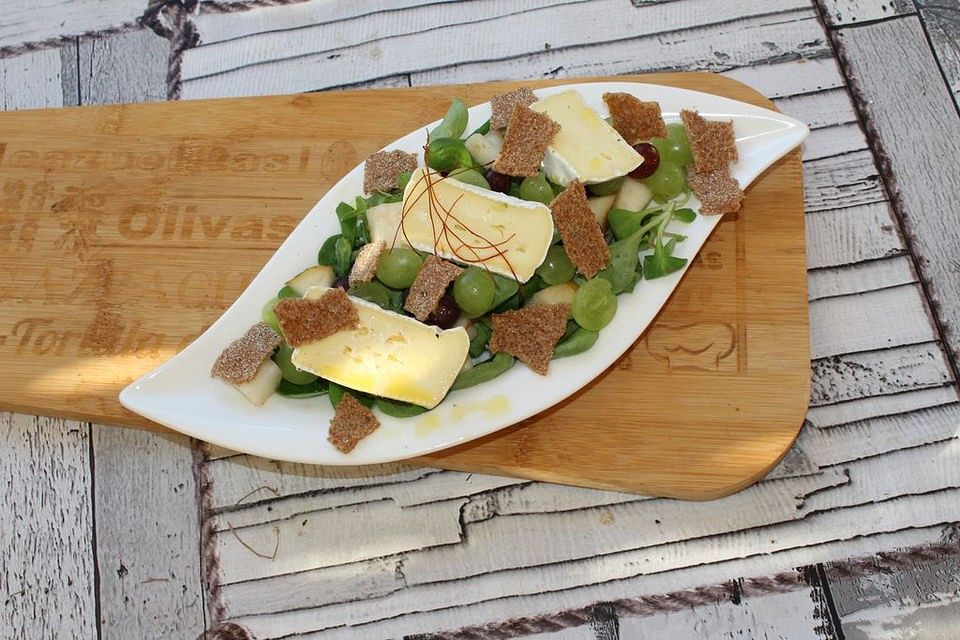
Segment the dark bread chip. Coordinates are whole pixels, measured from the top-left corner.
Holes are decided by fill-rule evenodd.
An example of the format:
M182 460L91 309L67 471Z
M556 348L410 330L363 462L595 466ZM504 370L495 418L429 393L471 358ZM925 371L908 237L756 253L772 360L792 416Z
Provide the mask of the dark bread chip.
M375 431L380 425L378 418L366 407L348 393L344 393L335 410L334 416L331 420L327 440L345 455L353 450L358 442Z
M256 375L261 366L281 344L281 337L265 323L261 322L254 325L240 338L234 341L223 350L212 367L211 375L222 379L234 384L241 384L251 381Z
M397 178L400 173L411 172L417 167L417 161L414 155L398 150L392 151L379 151L370 156L365 162L363 187L364 193L371 193L377 190L382 191L389 191L398 188Z
M436 308L448 285L463 271L461 267L441 259L433 255L429 255L424 262L415 280L409 290L404 306L405 310L409 311L421 322L425 321Z
M547 148L555 135L560 129L560 125L544 114L536 112L525 106L517 104L514 109L504 140L502 149L493 166L494 171L512 176L533 176L537 174Z
M492 315L492 335L490 341L490 353L504 352L517 357L538 374L546 376L555 346L565 332L570 304L534 304L520 309Z
M738 157L732 122L707 121L696 112L684 109L681 113L681 119L687 134L693 155L694 162L702 173L708 173L727 168L730 162L736 161Z
M588 203L584 187L579 180L574 180L550 204L555 224L563 241L564 247L571 261L585 277L591 278L605 267L610 258L609 248L594 214Z
M274 311L287 344L293 348L318 341L344 329L358 327L359 319L356 309L347 294L342 289L332 289L315 299L285 298L278 303Z
M662 117L660 103L643 101L628 93L604 93L603 98L613 119L613 126L626 142L631 145L644 140L667 137L667 127Z
M509 123L514 109L516 105L528 106L537 100L536 96L530 88L526 87L520 87L520 88L500 94L491 98L490 102L491 106L491 112L490 125L491 129L503 129L507 127Z

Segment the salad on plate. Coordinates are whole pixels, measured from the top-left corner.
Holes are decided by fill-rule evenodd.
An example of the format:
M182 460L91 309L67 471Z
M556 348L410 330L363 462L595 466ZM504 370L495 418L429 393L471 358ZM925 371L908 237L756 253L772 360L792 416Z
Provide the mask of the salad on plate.
M340 233L317 240L317 263L277 284L277 295L263 305L261 320L223 350L212 366L211 375L234 387L256 406L274 394L306 400L326 395L335 409L327 440L345 455L380 426L378 413L401 419L431 411L456 391L485 383L520 365L549 377L551 360L579 355L593 347L618 311L618 298L653 280L683 270L688 261L674 252L685 239L683 228L699 216L690 203L695 195L705 216L739 211L744 194L729 170L738 157L732 122L705 119L692 109L680 112L680 122L665 123L659 104L622 91L602 94L609 117L592 109L575 89L540 97L525 87L492 98L490 120L467 135L468 112L463 100L454 99L441 123L427 134L421 155L392 149L374 153L364 164L363 193L335 208Z

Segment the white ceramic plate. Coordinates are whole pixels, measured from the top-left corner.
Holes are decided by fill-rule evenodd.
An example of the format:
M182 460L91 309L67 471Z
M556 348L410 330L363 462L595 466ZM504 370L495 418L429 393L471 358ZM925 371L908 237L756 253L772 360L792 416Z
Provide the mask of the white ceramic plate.
M620 295L618 312L593 348L583 354L551 362L549 376L541 377L520 363L490 383L451 393L436 409L412 418L398 419L378 413L382 426L346 456L327 443L327 430L333 411L326 396L298 401L274 395L262 407L253 406L234 389L209 375L211 364L223 348L259 320L261 306L291 277L315 262L318 248L327 237L340 231L334 209L341 200L351 202L362 190L363 165L350 172L319 201L234 304L205 333L174 358L124 389L119 398L125 407L163 425L217 445L270 458L308 463L347 465L378 463L412 457L457 445L497 431L547 409L582 388L623 354L645 330L681 279L683 271L660 279L640 282L633 293ZM635 83L585 83L536 90L540 97L575 88L592 108L606 116L603 92L628 92L644 100L659 101L667 122L678 120L681 109L693 108L709 119L733 120L740 159L731 172L744 188L768 167L802 142L809 132L804 124L774 112L729 99L683 89ZM677 246L675 254L692 260L717 224L720 217L700 216L690 225L674 224L688 239ZM387 147L416 153L422 149L423 126ZM489 103L470 108L469 132L490 118Z

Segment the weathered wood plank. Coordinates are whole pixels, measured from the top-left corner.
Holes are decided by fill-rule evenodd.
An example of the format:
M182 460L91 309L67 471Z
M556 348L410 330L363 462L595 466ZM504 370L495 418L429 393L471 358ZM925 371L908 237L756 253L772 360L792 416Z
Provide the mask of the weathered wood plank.
M935 340L936 336L926 313L921 290L915 285L906 285L859 294L822 299L810 303L811 354L814 359L847 353L893 347ZM881 332L864 330L875 326L884 328Z
M35 108L59 107L64 105L61 58L61 50L52 48L38 52L9 58L0 58L0 110L17 110Z
M0 16L0 48L13 47L22 43L43 41L105 29L131 23L146 10L146 3L142 0L112 0L106 3L99 0L49 0L39 3L5 3L4 10Z
M204 630L204 619L200 583L199 524L189 438L178 435L159 435L151 432L94 425L93 432L95 508L97 517L97 556L100 573L100 604L102 635L106 638L194 638Z
M806 123L812 130L835 125L852 123L857 121L856 113L848 93L844 87L817 92L778 98L774 101L779 110Z
M919 10L921 18L942 71L953 93L955 104L960 100L960 12L957 7L949 3L936 0L914 0Z
M925 343L875 351L871 351L831 357L815 360L812 365L811 405L815 406L858 399L863 397L893 394L914 389L941 386L954 381L941 348L938 343Z
M957 425L960 418L960 405L954 403L924 409L910 413L878 417L826 429L809 428L801 432L800 445L811 461L820 466L836 465L863 458L876 457L895 451L945 441L956 437Z
M955 179L955 168L942 159L960 157L960 122L950 91L943 83L917 17L907 17L838 31L837 37L869 122L879 135L875 140L890 170L891 187L897 198L897 208L917 256L928 294L946 334L944 338L954 359L960 358L960 266L955 250L960 244L960 210L954 205L960 198L960 184Z
M886 201L886 197L872 156L869 151L864 150L816 160L804 163L805 193L805 208L808 213L833 209L847 208Z
M905 253L905 247L895 228L889 203L881 201L837 210L808 212L805 219L807 247L807 269L821 269L898 256Z
M828 267L811 270L808 274L808 297L811 301L829 297L859 293L877 289L913 283L917 281L910 259L904 255L887 259L878 259L840 267Z
M823 603L823 586L805 586L792 592L740 597L735 601L726 600L680 611L645 617L623 617L619 620L620 638L640 638L762 638L766 640L834 640L838 637L833 630Z
M917 12L911 0L820 0L824 16L830 25L835 27L874 21L901 15L905 15Z
M956 622L960 617L960 560L956 557L949 557L936 562L906 568L902 570L852 578L831 579L829 583L834 602L846 637L867 640L893 640L903 638L949 638L956 630Z
M723 75L736 79L756 89L770 99L774 99L817 92L845 87L845 81L834 58L824 58L802 59L753 65L724 70Z
M587 45L591 52L587 57L597 64L603 64L604 52L591 25L596 12L602 11L610 28L602 36L608 53L623 57L624 48L619 39L637 39L647 44L631 47L633 69L637 69L636 60L645 60L645 47L655 53L662 34L703 25L703 17L694 0L684 0L667 5L653 4L637 9L616 0L556 5L523 13L523 23L535 25L533 29L516 31L517 15L506 15L468 24L455 24L422 34L405 21L393 20L380 28L384 34L377 40L340 49L318 52L217 72L200 61L215 52L205 52L203 47L184 53L184 97L272 93L337 86L384 76L415 72L413 85L443 82L470 82L482 80L460 70L450 76L449 65L473 66L479 60L518 60L524 55L524 64L549 64L548 70L565 66L550 59ZM757 14L757 6L744 0L729 4L724 19L735 22L717 25L715 34L732 47L750 50L746 55L735 54L738 60L774 59L770 49L744 39L743 33L761 23L775 23L778 17L736 20ZM779 0L764 5L763 14L803 10L797 17L810 16L809 6L797 0ZM535 67L520 72L515 63L496 63L498 78L540 73ZM446 66L445 77L426 77L418 72L436 67L439 61ZM334 42L349 37L348 31L330 35ZM670 56L676 60L684 46L671 47ZM536 52L543 54L528 62L526 55ZM516 37L500 38L499 34L509 31ZM657 68L656 60L642 68ZM342 23L335 23L336 29L347 29ZM584 55L582 51L575 56L582 62ZM773 34L769 42L781 42ZM513 6L502 1L497 7ZM612 67L606 73L622 71ZM265 54L278 57L267 49ZM551 50L544 52L546 42ZM801 24L796 30L805 31Z
M555 48L550 36L542 40L552 48L535 56L525 55L503 59L492 56L482 56L479 61L451 65L412 74L413 86L447 83L479 82L508 77L570 77L666 70L706 70L720 72L736 68L779 61L785 58L812 58L830 54L818 21L804 7L790 13L731 21L713 25L704 25L701 20L696 27L673 33L664 33L625 41L560 48ZM704 43L709 43L709 51L704 56Z
M939 524L943 514L936 513L960 494L957 490L944 490L911 498L909 514L897 509L879 519L875 504L812 514L805 519L770 528L765 527L723 536L707 547L695 542L665 547L659 546L492 573L472 573L472 578L444 583L440 590L428 578L475 568L474 559L464 568L451 558L448 562L431 562L425 574L417 553L408 555L400 571L411 586L379 598L324 607L239 618L262 639L323 629L323 638L344 638L361 633L377 635L420 632L428 629L447 628L529 614L530 610L555 611L592 597L583 604L605 599L633 584L632 596L647 590L639 584L652 585L665 566L696 569L723 562L729 552L743 557L780 551L797 542L798 536L809 538L811 533L826 546L864 533L869 536L901 527L905 517L923 528ZM483 563L513 549L541 556L544 545L510 544L511 537L501 537L496 553L477 556ZM620 524L614 519L606 533L580 527L570 543L578 544L580 539L598 539L601 543L629 523ZM679 570L667 576L673 589L687 585L690 574ZM467 534L466 545L471 545L478 534L477 527ZM488 522L502 527L514 518L499 518ZM439 553L455 552L459 547L441 547ZM791 561L803 556L803 552L788 555ZM529 540L532 534L527 532L522 539ZM824 547L816 552L823 557Z
M167 61L170 51L170 43L147 28L105 38L81 38L79 49L79 67L82 104L109 104L166 100L166 83Z
M883 416L908 413L916 410L958 402L958 396L956 388L952 384L938 387L933 387L888 395L872 396L839 403L811 407L807 416L808 421L813 425L820 428L827 428Z
M94 563L95 538L91 493L89 424L3 413L0 417L0 485L5 488L5 497L0 502L0 589L3 605L3 628L9 637L26 640L89 638L96 637L96 571Z

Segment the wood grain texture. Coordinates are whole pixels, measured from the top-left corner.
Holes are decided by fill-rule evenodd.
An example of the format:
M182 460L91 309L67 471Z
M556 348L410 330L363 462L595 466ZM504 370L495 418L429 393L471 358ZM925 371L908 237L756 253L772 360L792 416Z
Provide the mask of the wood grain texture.
M881 20L897 16L915 13L914 0L822 0L821 4L824 10L824 14L830 25L839 27Z
M359 92L248 101L113 108L30 114L31 121L0 118L10 169L11 210L53 212L33 233L30 247L9 252L23 271L10 272L12 297L24 300L29 311L8 314L6 344L1 351L20 374L35 381L26 392L5 400L15 408L90 416L97 420L144 424L119 407L115 395L121 386L175 352L228 305L322 190L370 152L423 122L425 112L441 111L448 95L463 94L470 103L485 100L505 85L476 85L389 93ZM754 183L740 217L722 224L649 334L587 393L498 436L423 460L427 464L592 486L700 498L729 493L761 477L783 455L796 435L806 404L809 375L799 161L794 153ZM721 93L766 105L759 94L720 76L682 74L642 78ZM701 388L697 400L678 398L685 411L668 404L631 402L617 391L638 381L657 396L690 383ZM724 344L706 359L667 357L673 345L707 338ZM48 310L73 306L80 332L64 334L49 327ZM16 131L38 127L72 131L51 149L42 140L18 138ZM357 119L381 124L347 140L331 139ZM77 284L66 283L49 268L54 263L83 275ZM218 268L213 241L231 252L228 272ZM94 170L79 170L75 161L86 151L98 154ZM83 382L66 395L61 384L72 371L81 371ZM62 170L46 180L39 166L56 156ZM102 167L121 158L132 158L130 166L106 175ZM265 108L276 113L271 126L251 125ZM707 314L699 311L722 289L724 302ZM33 277L43 282L42 293L18 289ZM775 198L780 214L775 218L758 215ZM631 473L617 467L616 459L627 450ZM42 189L42 203L16 190ZM302 119L316 123L316 132L303 136ZM684 480L674 480L679 460L685 461ZM115 334L98 339L96 331L113 326ZM258 163L250 180L242 162ZM223 148L224 160L211 160L209 154ZM577 467L570 460L591 459L591 465ZM777 255L774 272L764 255ZM708 394L718 398L704 414ZM592 431L587 449L580 433ZM23 216L19 235L30 226ZM23 359L25 352L45 357ZM60 397L48 392L55 383Z
M194 638L204 630L203 608L200 587L199 530L189 440L178 434L160 434L95 425L93 429L94 473L94 506L97 516L97 558L100 575L101 634L106 638Z
M916 4L927 35L944 77L954 96L955 105L960 99L960 8L949 2L941 2L937 0L913 0Z
M142 0L112 0L108 3L97 0L47 0L40 3L9 3L0 17L0 48L13 48L24 43L32 43L56 40L131 23L144 12L147 3Z
M90 478L90 430L87 424L0 413L0 435L3 451L3 462L0 466L0 485L6 488L5 497L0 503L0 558L0 590L2 594L2 621L4 632L23 640L90 638L96 635L96 580L94 560L95 543Z
M956 248L960 239L960 213L954 204L960 196L960 186L953 178L954 172L939 159L960 156L960 121L950 91L943 83L932 53L927 44L918 18L913 16L839 31L837 36L870 126L878 133L873 142L889 173L890 184L905 231L909 236L935 314L939 319L954 362L960 357L960 267L957 261ZM874 53L882 49L901 63L892 68ZM922 102L915 99L917 95L924 95Z

